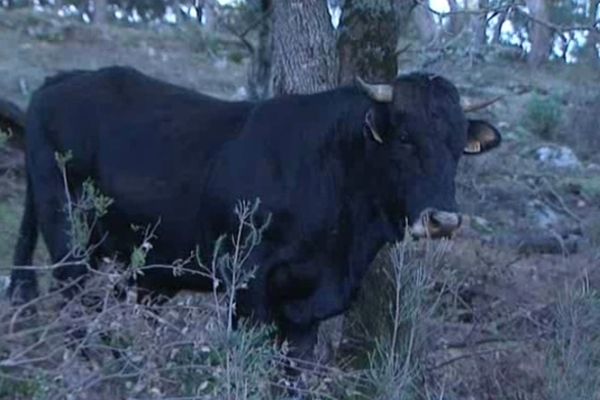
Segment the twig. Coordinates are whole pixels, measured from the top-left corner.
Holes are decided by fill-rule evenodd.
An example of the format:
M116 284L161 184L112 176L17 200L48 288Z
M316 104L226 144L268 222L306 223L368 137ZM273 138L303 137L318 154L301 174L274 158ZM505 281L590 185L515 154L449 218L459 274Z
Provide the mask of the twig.
M440 369L459 361L488 354L500 352L506 352L514 349L512 348L504 349L500 349L494 348L496 349L490 349L471 352L457 356L428 368L427 369L431 371L438 369ZM515 345L514 348L518 348Z

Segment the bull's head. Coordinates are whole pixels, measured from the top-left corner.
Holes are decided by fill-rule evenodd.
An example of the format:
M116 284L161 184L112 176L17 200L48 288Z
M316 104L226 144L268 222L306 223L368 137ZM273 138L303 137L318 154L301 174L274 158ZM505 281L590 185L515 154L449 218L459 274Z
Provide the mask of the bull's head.
M459 159L464 155L477 155L499 146L501 139L499 132L490 124L482 120L467 119L457 90L454 85L445 79L435 75L416 73L399 77L391 84L369 84L357 78L358 85L373 101L365 116L364 130L379 169L376 179L386 188L382 203L388 214L408 218L411 233L418 237L427 236L434 237L451 235L460 225L461 219L458 213L455 198L455 177Z

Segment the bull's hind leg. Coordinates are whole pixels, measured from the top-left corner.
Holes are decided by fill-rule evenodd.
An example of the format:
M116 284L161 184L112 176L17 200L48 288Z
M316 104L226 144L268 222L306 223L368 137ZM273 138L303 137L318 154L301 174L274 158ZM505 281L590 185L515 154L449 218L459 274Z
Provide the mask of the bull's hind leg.
M33 265L33 255L35 248L38 234L37 227L37 221L31 185L28 178L25 202L25 208L20 227L18 240L14 251L13 264L14 266L11 273L10 285L8 291L9 297L13 305L19 305L26 304L38 296L38 284L35 270L25 267ZM33 306L28 310L35 311Z
M55 264L52 273L58 288L66 300L70 300L78 293L87 269L85 261L73 254L71 247L72 233L71 209L70 199L72 195L69 188L81 186L81 182L68 182L69 187L65 187L65 180L57 162L51 146L47 144L33 154L28 161L28 165L39 226L51 258L52 263Z

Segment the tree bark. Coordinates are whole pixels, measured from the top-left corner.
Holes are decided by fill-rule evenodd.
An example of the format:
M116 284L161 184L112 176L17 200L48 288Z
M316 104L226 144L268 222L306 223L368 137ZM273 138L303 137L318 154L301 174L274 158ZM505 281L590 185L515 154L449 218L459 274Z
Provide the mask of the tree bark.
M194 0L193 6L196 12L196 19L198 23L198 24L202 25L203 13L204 4L204 0Z
M466 18L465 14L461 14L462 9L458 4L457 0L448 0L448 4L451 12L456 13L449 16L450 19L448 25L448 32L450 36L455 36L462 32L464 28L466 22Z
M397 13L393 1L380 0L371 2L367 2L360 0L346 0L342 12L339 30L338 51L340 62L340 83L347 84L353 82L357 75L369 81L391 81L397 74L398 68L396 51L397 39L399 35L399 25L398 21L404 13Z
M100 25L106 25L108 21L108 7L107 0L93 0L93 5L94 9L93 20L95 24Z
M491 41L492 44L499 44L501 43L501 39L502 27L504 24L507 18L508 14L508 12L502 12L498 17L498 21L494 29L493 35Z
M538 67L547 61L551 50L552 45L553 33L551 29L544 25L533 20L531 22L530 34L531 48L528 57L528 64L534 68ZM548 0L526 0L527 6L533 18L540 21L549 22L549 17Z
M413 19L418 32L420 38L424 43L429 44L433 42L437 39L439 34L439 30L432 13L429 9L422 4L418 3L415 7L412 12Z
M487 27L487 13L486 11L489 7L489 0L479 0L475 1L470 1L472 9L478 12L478 14L473 15L471 20L472 38L472 42L473 50L477 53L481 53L487 42L487 35L486 31Z
M583 53L583 57L593 62L597 65L600 64L600 58L598 54L600 43L600 31L592 29L589 33ZM590 26L594 24L600 10L600 0L590 0L589 9L589 14L588 18Z
M217 18L216 11L218 5L216 0L203 0L202 14L204 18L204 28L209 31L214 31L217 22Z
M264 19L258 29L258 35L256 47L253 50L251 62L248 74L248 81L247 86L249 100L257 100L266 99L270 94L270 84L273 50L272 31L272 19L270 15L272 5L270 0L254 0L248 4L255 9L258 18Z
M272 55L272 88L274 96L291 93L312 93L333 88L338 84L338 60L335 45L335 39L326 0L273 0ZM326 321L321 324L318 344L316 350L318 359L325 361L332 357L339 344L344 318L340 316ZM265 57L269 51L266 46Z
M275 0L273 4L274 21L273 30L273 91L274 95L278 95L290 93L312 93L332 88L337 85L338 62L335 50L335 41L333 29L325 0Z

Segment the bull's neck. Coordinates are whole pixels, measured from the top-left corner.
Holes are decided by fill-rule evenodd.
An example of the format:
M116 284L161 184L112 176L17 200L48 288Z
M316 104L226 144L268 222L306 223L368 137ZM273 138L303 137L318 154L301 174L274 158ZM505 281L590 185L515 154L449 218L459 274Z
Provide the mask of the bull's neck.
M343 94L352 100L338 111L339 117L336 127L335 140L337 154L333 155L340 161L338 173L342 175L341 179L343 190L343 207L342 218L351 218L351 224L340 223L347 226L349 230L348 234L352 237L352 245L348 252L348 261L353 279L360 279L366 271L380 249L387 243L402 239L402 231L399 221L393 221L387 214L383 204L383 198L386 188L381 186L374 177L381 172L379 160L369 156L369 149L372 144L368 142L369 138L364 135L364 119L368 110L373 104L371 100L355 89L346 88Z

